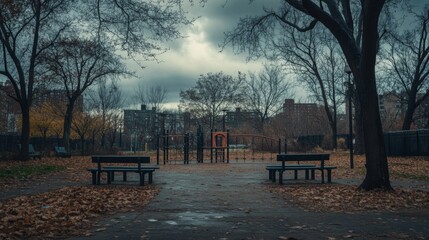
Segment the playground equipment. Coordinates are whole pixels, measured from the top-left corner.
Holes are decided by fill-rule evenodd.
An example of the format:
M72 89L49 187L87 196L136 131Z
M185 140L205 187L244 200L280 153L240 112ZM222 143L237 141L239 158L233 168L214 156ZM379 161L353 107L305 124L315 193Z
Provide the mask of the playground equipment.
M163 160L163 164L170 163L176 163L181 160L185 164L189 164L192 160L202 164L205 160L210 159L210 163L216 163L220 162L227 163L231 162L231 157L236 161L242 160L244 161L248 160L275 161L276 155L282 151L282 140L268 137L262 135L248 134L230 134L229 130L225 131L218 131L215 129L207 133L204 132L201 126L199 126L196 134L188 133L176 135L171 134L167 131L163 134L157 136L157 165ZM286 140L284 142L284 152L287 152Z

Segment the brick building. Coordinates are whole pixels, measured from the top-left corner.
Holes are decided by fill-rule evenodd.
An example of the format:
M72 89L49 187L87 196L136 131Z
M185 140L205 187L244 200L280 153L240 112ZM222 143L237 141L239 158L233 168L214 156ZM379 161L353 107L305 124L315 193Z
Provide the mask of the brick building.
M167 131L171 134L182 134L185 130L185 120L188 116L185 114L181 114L173 112L164 112L160 113L154 108L148 109L146 105L142 104L139 109L124 110L124 128L123 147L126 149L136 150L136 151L144 149L145 144L149 144L150 149L155 147L157 135Z
M236 107L235 111L226 111L225 114L225 122L226 128L233 129L253 128L258 121L258 115L256 112L248 111L244 111L240 108Z
M283 111L280 115L283 119L287 130L291 136L299 136L318 135L322 135L329 131L329 127L326 115L322 106L318 105L315 103L297 103L292 99L286 99L283 105Z

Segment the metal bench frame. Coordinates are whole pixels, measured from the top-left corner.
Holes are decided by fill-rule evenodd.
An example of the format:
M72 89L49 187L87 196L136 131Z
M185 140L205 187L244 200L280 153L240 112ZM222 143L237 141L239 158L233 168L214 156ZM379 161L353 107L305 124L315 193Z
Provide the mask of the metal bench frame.
M124 181L126 181L128 172L134 172L139 174L140 180L140 185L143 186L144 184L144 177L147 173L149 175L148 180L149 184L153 182L153 172L160 167L146 166L141 165L145 163L150 163L150 157L146 156L120 155L96 155L92 157L92 162L97 164L97 168L86 169L92 173L92 183L99 185L100 183L100 176L104 171L107 175L107 183L110 184L114 179L114 172L122 172ZM102 166L100 165L106 163L134 163L138 166Z

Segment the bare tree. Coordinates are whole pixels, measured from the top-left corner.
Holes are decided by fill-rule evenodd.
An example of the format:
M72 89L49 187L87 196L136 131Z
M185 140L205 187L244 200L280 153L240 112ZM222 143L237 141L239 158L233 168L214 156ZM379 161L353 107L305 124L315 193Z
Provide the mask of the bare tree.
M340 49L336 41L330 33L324 28L316 26L312 31L300 32L294 28L288 27L284 28L284 35L279 38L273 45L274 49L272 58L283 60L287 65L291 67L293 72L298 75L299 81L304 83L314 99L322 104L330 126L332 139L331 139L333 148L337 148L337 117L338 107L344 100L344 93L340 91L345 75L343 68L339 67L344 65L344 60Z
M162 87L158 85L156 86L149 86L145 88L143 83L140 83L134 93L134 97L139 104L143 104L147 105L151 108L155 108L158 112L162 111L166 96L168 92L166 87Z
M221 111L236 104L242 97L240 89L243 81L242 75L239 73L239 77L234 78L221 72L217 73L208 73L205 75L201 75L197 81L195 86L187 90L181 91L180 94L181 99L180 107L196 116L196 117L201 118L212 128L214 128L214 124L217 116L221 113Z
M81 155L84 156L85 154L85 141L87 137L91 132L91 130L94 126L95 125L94 121L94 117L89 114L90 113L82 112L78 112L74 118L73 118L71 127L78 135L80 139L81 145Z
M249 73L249 79L245 81L246 87L244 98L247 106L250 110L255 112L259 115L260 124L259 129L261 129L263 125L269 117L279 112L282 108L282 104L286 97L292 96L292 83L286 80L286 77L280 66L271 65L265 64L263 70L257 74L253 73Z
M104 148L106 147L106 140L108 140L110 144L109 148L112 148L115 142L117 133L119 127L121 116L121 108L124 102L124 98L122 92L114 79L108 83L105 81L100 82L97 87L97 91L91 95L91 109L96 115L100 117L101 123L100 129L101 141L101 147Z
M63 144L67 151L69 151L69 140L74 108L76 102L90 86L104 80L110 76L116 76L125 73L122 65L117 57L111 53L109 49L92 41L72 40L65 40L56 44L56 48L51 49L41 58L46 65L52 78L57 80L65 90L67 99L67 103L64 118L64 123Z
M90 0L86 1L72 0L26 0L22 1L0 1L0 46L2 53L0 74L6 77L12 84L14 91L10 96L19 103L22 115L21 142L22 147L21 154L21 159L28 159L28 148L30 127L29 118L32 102L39 83L44 83L45 79L38 75L45 71L38 66L38 57L46 50L52 48L54 43L67 32L72 29L77 30L72 33L75 39L79 38L79 33L85 38L96 37L98 43L105 45L109 42L120 50L125 50L132 57L142 53L145 59L154 59L158 53L165 52L165 48L160 47L160 42L180 37L179 26L189 24L194 20L186 18L186 13L182 7L184 0L150 1L128 0Z
M188 19L186 10L183 6L184 2L193 3L195 0L155 0L151 1L129 0L83 0L79 10L82 12L82 19L86 24L85 34L96 35L101 42L111 42L121 50L126 51L128 55L132 57L138 55L146 60L156 60L157 55L168 50L159 43L178 38L182 36L179 30L180 26L191 24L194 19ZM203 2L207 0L197 0L194 2Z
M333 35L337 40L354 77L357 95L361 108L366 156L366 176L359 188L369 190L377 188L391 190L387 160L384 144L381 121L378 106L378 96L376 87L375 66L379 43L379 37L378 26L381 12L386 0L365 0L350 2L352 1L332 1L324 0L320 1L310 0L283 0L283 7L279 10L272 10L266 9L266 15L241 19L236 29L226 35L225 44L231 43L239 51L248 51L251 55L260 56L263 45L272 41L275 35L276 25L287 25L301 31L311 31L317 23L323 24ZM310 17L309 22L296 20L298 15ZM357 15L352 10L352 6L358 8Z
M405 93L405 98L406 110L402 126L402 130L409 130L413 121L413 116L416 110L429 96L429 4L427 4L421 15L414 16L418 22L414 28L399 32L398 28L391 31L389 35L389 39L386 43L386 61L389 74L391 81L394 80L394 85L400 94Z
M4 1L0 1L0 46L2 53L2 57L0 60L0 74L6 77L13 87L14 91L8 95L20 104L22 117L21 138L21 159L28 160L28 150L30 127L30 108L32 104L35 93L41 80L37 78L38 62L38 58L46 49L51 48L53 44L64 32L67 28L69 23L67 17L62 15L66 13L67 7L74 2L62 0L57 1L49 0L37 0L24 2ZM60 17L64 21L54 21Z

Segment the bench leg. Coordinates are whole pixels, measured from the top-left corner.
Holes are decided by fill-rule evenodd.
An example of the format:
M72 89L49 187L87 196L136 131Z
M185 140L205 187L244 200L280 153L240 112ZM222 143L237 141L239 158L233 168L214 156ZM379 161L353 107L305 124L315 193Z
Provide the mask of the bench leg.
M283 183L283 171L280 170L279 173L279 184L282 185Z
M294 170L294 179L297 180L298 178L298 170Z
M92 177L92 184L95 185L97 180L97 171L91 171Z
M123 181L126 182L127 180L127 172L125 171L123 171Z
M313 169L311 169L311 180L314 180L315 178L315 170Z
M110 171L108 172L107 173L107 184L111 184L112 180L114 177L113 178L114 174L114 171Z
M268 170L269 174L269 180L272 180L270 181L275 182L275 180L276 176L275 178L276 171L274 170Z
M153 181L153 174L154 173L150 172L148 174L148 182L150 185Z
M97 171L96 176L97 174L96 178L97 176L97 180L96 184L99 185L100 185L100 180L101 176L99 175L101 175L100 171Z
M308 180L309 180L309 170L307 169L305 169L305 179Z
M321 169L321 182L322 184L325 183L325 178L323 169Z
M331 183L331 169L326 169L327 171L327 182L330 183Z
M144 186L144 173L142 172L139 173L140 177L140 186Z

